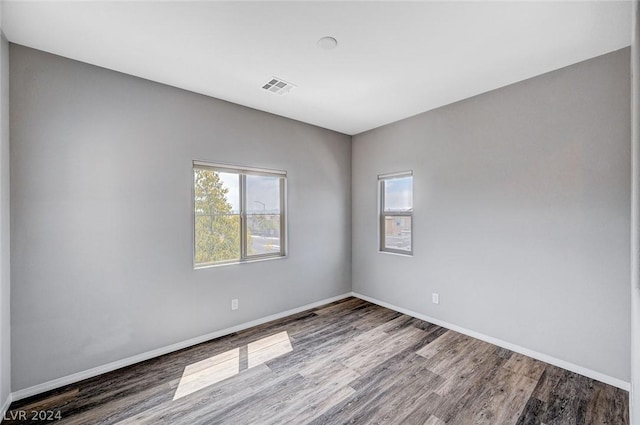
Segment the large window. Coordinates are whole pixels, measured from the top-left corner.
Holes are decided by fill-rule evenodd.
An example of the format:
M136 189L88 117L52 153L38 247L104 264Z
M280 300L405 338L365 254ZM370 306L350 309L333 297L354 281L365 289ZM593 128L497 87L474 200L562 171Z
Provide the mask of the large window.
M216 164L194 161L193 167L194 177L194 264L196 268L225 263L234 263L251 260L285 255L285 194L286 172Z
M397 173L379 176L380 196L380 251L412 255L412 226L413 204L413 180L412 171L407 172Z

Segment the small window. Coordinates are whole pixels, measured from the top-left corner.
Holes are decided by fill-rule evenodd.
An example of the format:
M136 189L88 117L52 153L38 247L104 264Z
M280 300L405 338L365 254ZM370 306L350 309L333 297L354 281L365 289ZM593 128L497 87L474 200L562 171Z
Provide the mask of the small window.
M412 255L412 225L413 203L413 180L412 171L397 173L379 176L380 194L380 251L397 253L401 254Z
M206 163L194 161L193 169L194 177L194 267L198 268L225 263L234 263L272 257L280 257L285 255L285 198L286 172Z

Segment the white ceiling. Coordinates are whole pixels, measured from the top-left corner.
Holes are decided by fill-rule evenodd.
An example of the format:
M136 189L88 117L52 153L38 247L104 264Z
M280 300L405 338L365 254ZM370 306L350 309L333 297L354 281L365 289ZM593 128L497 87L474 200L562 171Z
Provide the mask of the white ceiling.
M90 1L8 1L2 2L2 29L12 42L266 111L351 135L630 45L631 35L631 2L594 1L588 2L322 2ZM275 95L260 87L274 75L299 86L286 96ZM323 50L315 44L323 36L334 36L340 45L334 50Z

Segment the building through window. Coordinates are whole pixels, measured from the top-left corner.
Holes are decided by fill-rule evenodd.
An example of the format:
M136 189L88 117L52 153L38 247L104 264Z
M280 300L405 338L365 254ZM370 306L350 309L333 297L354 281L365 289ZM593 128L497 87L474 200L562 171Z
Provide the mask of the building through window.
M412 255L413 250L412 243L413 187L413 176L411 171L407 172L379 175L380 195L380 251Z

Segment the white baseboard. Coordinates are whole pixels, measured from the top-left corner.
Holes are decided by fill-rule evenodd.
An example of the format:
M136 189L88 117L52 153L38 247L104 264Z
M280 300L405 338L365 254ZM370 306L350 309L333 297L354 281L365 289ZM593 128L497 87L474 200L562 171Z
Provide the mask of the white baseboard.
M71 384L128 366L185 348L240 331L278 319L333 302L352 296L350 292L344 294L271 315L235 326L217 331L174 344L146 352L107 364L59 378L30 387L13 392L10 396L7 402L16 401L54 389Z
M352 296L390 309L449 329L521 354L579 374L587 377L616 387L628 391L630 390L630 383L578 365L523 347L471 330L419 313L367 296L353 292Z
M14 392L9 395L2 408L2 418L12 402L90 378L185 348L278 319L352 296L455 331L510 350L539 360L628 391L630 390L630 383L545 354L492 337L419 313L358 293L350 292L248 322L187 340L130 357L20 390Z
M13 401L13 397L12 393L10 393L2 406L0 413L0 420L1 420L6 417L6 414L10 406Z

